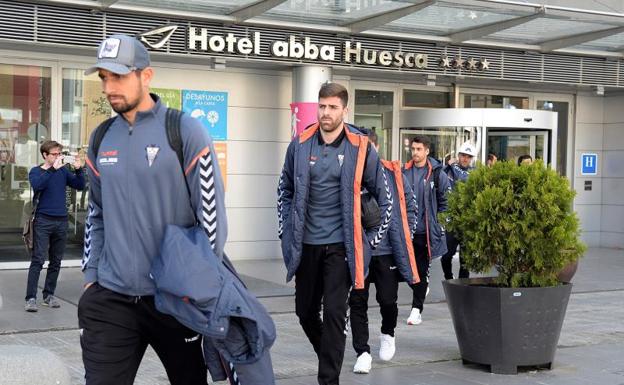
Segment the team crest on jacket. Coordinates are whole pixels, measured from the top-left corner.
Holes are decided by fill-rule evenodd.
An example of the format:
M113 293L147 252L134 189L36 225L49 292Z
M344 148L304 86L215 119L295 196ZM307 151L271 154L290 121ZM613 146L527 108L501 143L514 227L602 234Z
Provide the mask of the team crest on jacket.
M150 145L146 147L146 157L148 162L148 166L151 167L156 158L160 148L158 146L154 145Z

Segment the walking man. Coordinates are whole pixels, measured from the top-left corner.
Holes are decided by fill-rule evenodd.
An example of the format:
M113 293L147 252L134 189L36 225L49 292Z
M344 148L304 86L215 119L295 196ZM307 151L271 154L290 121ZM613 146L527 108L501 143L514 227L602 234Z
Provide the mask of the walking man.
M381 160L391 188L393 205L393 219L387 234L376 249L372 253L368 276L363 289L353 289L349 298L350 312L350 320L352 331L354 349L357 355L357 359L353 369L355 373L365 374L370 372L372 364L371 350L368 344L369 334L367 314L370 282L375 283L376 291L376 299L379 305L382 319L380 339L379 358L384 361L392 360L396 350L395 343L395 329L397 324L398 308L397 303L399 281L404 280L411 285L418 283L419 279L412 242L413 233L416 223L416 205L411 187L402 173L400 161L393 161ZM376 150L379 148L377 135L373 130L368 135Z
M86 385L115 384L132 384L146 348L151 345L163 363L171 385L207 384L207 373L202 351L202 337L170 316L157 311L154 304L155 285L149 274L153 258L157 255L167 225L192 226L196 218L207 218L203 213L215 213L213 219L202 221L215 254L222 257L227 232L223 185L212 141L207 131L198 120L183 113L180 124L184 163L183 167L168 141L165 122L167 109L156 95L148 93L154 75L147 50L137 39L123 35L113 35L101 43L95 66L87 70L86 74L98 72L104 93L113 109L117 114L102 139L96 153L92 134L87 160L90 183L89 206L85 235L85 249L83 263L85 290L79 302L78 312Z
M40 148L40 153L44 159L44 163L31 169L29 173L29 180L34 192L33 204L36 205L34 228L34 241L27 281L25 311L30 312L37 312L38 308L36 300L38 282L43 265L47 256L49 260L43 292L43 305L53 308L60 308L60 303L54 296L67 239L68 215L66 204L66 186L80 190L85 189L85 177L80 160L76 157L73 163L74 170L72 172L65 163L61 144L55 141L45 141Z
M475 146L469 142L465 142L460 148L458 152L458 161L444 168L444 172L448 177L452 189L454 189L457 183L464 181L468 178L469 173L474 169L472 162L477 153ZM452 270L452 260L459 245L460 246L459 255L460 268L459 269L459 278L469 278L469 270L465 268L462 259L462 249L459 235L451 232L446 232L446 238L447 252L441 257L441 263L445 279L453 279L454 277Z
M344 355L349 293L352 285L357 289L364 288L372 248L378 245L388 228L392 217L392 198L389 186L375 150L371 148L367 137L354 127L343 122L347 113L348 91L337 83L325 83L319 91L318 122L305 130L291 142L288 148L278 187L278 208L279 232L288 281L296 277L295 305L298 318L319 359L318 380L319 385L338 385ZM366 188L377 200L383 219L378 227L364 231L361 222L361 188Z
M404 166L404 172L416 198L417 206L417 222L413 243L420 282L412 286L413 292L412 310L407 320L407 325L419 325L422 321L422 313L425 299L428 289L429 267L432 259L443 255L447 252L444 230L438 221L437 214L446 210L447 206L446 193L451 190L447 175L442 170L442 164L435 159L429 156L431 142L428 137L419 135L413 138L411 145L412 159Z

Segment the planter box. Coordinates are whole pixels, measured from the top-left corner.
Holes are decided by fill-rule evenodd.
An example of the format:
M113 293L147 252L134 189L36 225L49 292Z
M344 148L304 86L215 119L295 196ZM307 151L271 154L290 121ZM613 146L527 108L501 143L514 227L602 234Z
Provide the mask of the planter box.
M537 366L551 368L553 361L571 290L572 284L563 284L559 286L540 288L502 288L483 286L492 282L491 278L449 279L442 282L457 338L461 356L464 363L475 363L489 365L492 373L505 374L517 374L517 366Z

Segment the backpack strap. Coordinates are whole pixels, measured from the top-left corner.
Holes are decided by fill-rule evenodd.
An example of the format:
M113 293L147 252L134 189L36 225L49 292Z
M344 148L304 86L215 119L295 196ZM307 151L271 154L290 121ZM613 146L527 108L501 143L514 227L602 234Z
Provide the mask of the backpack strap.
M437 189L439 185L439 183L440 173L442 172L442 168L440 167L438 168L436 168L433 173L434 185L434 189Z
M100 146L106 133L112 124L116 117L111 117L100 124L95 130L93 138L92 148L96 158L99 151Z
M183 143L181 135L181 119L183 112L179 110L171 108L168 108L166 114L166 120L165 122L167 137L169 144L172 149L176 154L182 168L184 173L184 164L183 147Z

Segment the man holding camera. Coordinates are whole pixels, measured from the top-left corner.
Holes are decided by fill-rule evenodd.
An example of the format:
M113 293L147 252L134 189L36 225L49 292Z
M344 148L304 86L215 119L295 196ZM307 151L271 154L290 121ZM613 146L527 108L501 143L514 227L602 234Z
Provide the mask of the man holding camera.
M45 141L40 148L44 163L31 169L29 175L29 180L34 192L33 204L36 208L35 214L33 250L28 274L25 310L29 312L37 312L38 308L36 300L39 277L47 254L49 261L43 293L42 305L57 308L61 306L54 294L67 239L68 215L66 204L66 185L81 191L85 186L85 177L80 160L76 158L62 155L62 145L55 141ZM65 166L69 160L73 162L74 172Z

